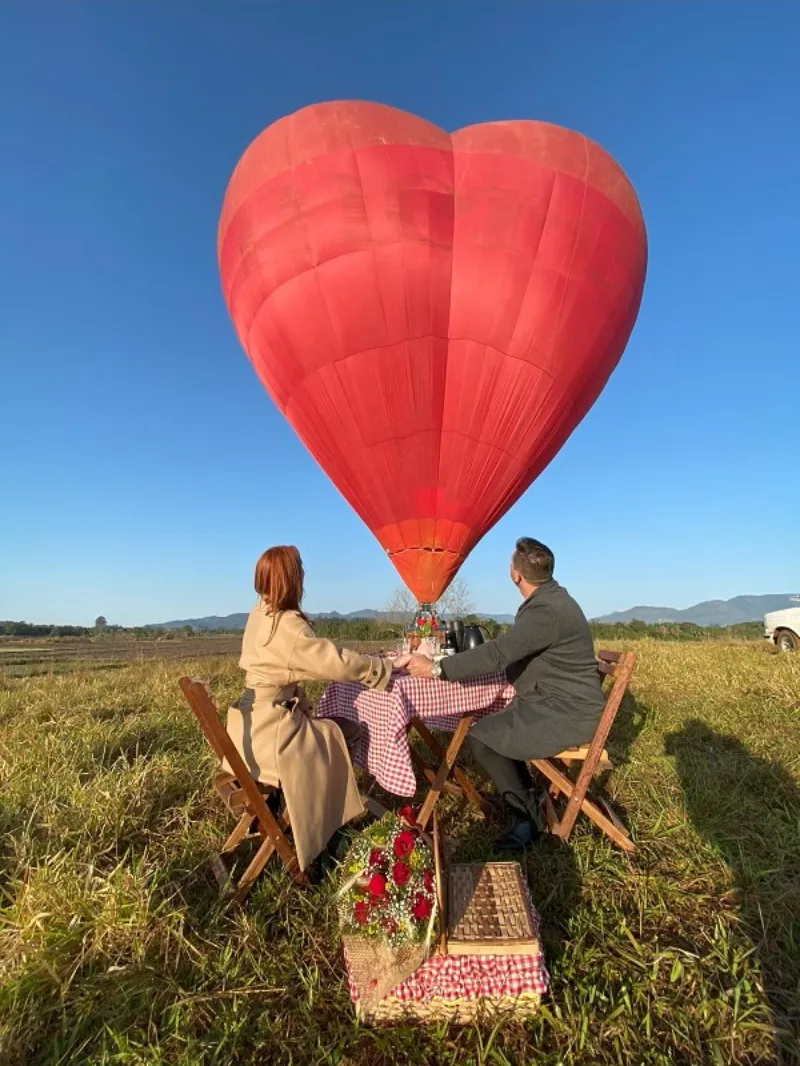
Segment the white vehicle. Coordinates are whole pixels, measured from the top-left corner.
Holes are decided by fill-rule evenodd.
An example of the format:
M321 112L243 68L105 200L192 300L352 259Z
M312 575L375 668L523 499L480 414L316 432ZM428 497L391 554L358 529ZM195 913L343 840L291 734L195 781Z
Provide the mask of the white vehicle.
M780 652L800 651L800 607L771 612L765 615L765 638L775 645Z

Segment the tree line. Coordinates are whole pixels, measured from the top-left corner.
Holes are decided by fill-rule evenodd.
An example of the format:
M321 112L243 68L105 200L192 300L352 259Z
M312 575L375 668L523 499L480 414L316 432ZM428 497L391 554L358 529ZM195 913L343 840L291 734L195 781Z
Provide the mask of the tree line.
M673 641L728 640L757 640L763 637L763 623L751 622L722 627L715 626L705 627L690 623L665 623L649 624L635 620L627 623L591 623L593 635L598 640L622 641L633 638L644 638ZM200 630L187 626L170 630L159 627L125 627L107 624L103 619L103 624L90 627L67 625L52 625L0 620L0 636L38 638L90 638L107 639L123 636L135 639L153 639L200 638L208 636L239 635L242 630ZM314 623L315 632L320 636L339 641L371 642L399 640L410 619L392 614L371 619L351 620L336 618L317 618ZM465 616L464 623L481 625L491 639L510 628L492 619L485 619L473 613Z
M647 623L637 620L625 623L614 623L592 622L591 626L593 634L597 640L622 640L639 637L645 637L658 640L679 641L724 640L753 640L762 639L764 632L763 622L750 622L724 626L701 626L694 623Z

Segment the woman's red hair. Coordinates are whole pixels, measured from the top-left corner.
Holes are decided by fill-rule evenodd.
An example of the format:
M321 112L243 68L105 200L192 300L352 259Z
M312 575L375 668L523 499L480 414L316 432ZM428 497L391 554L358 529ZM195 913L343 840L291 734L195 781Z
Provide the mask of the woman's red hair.
M269 549L263 553L256 564L254 585L257 593L271 614L275 616L285 611L297 611L302 614L300 607L304 592L304 570L301 557L297 548L293 546L277 546Z

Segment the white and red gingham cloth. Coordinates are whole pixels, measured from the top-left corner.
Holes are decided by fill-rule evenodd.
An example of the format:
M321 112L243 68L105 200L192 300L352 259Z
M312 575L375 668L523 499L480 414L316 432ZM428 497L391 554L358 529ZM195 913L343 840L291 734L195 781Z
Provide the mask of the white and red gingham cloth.
M389 997L406 1002L422 1002L432 999L473 999L503 996L516 997L525 994L544 995L548 990L549 976L542 952L527 955L475 956L471 955L433 956L389 993ZM358 991L352 981L347 979L352 1002L359 1001Z
M338 717L361 723L365 734L352 754L354 763L371 773L382 788L391 793L406 797L414 796L417 786L408 744L408 729L412 718L418 717L431 728L454 731L461 717L470 714L481 716L503 710L514 696L513 689L502 675L491 675L460 682L412 678L403 675L394 677L386 691L380 692L352 683L331 683L324 693L317 710L318 717Z

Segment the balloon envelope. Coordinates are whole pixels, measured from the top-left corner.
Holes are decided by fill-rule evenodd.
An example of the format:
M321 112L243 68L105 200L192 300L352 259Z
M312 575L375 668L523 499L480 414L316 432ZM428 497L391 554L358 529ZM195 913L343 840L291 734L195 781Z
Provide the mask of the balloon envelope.
M520 496L555 455L598 396L624 350L640 304L648 256L645 229L635 192L620 168L602 148L574 132L541 122L509 121L472 126L450 134L418 117L376 103L338 102L310 106L267 127L245 151L229 182L219 223L218 256L224 297L239 338L264 386L316 460L378 539L419 602L436 602L473 546Z

